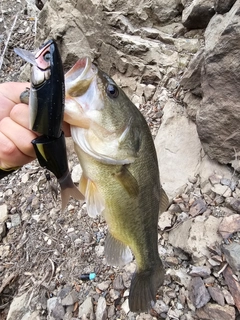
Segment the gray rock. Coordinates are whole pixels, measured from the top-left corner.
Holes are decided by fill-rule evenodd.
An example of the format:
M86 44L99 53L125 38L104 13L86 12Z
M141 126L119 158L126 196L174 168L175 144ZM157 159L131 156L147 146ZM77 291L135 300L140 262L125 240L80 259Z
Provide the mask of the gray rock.
M205 286L204 282L203 281L200 277L196 277L192 278L191 282L189 295L192 302L196 308L200 308L207 304L211 298L208 291Z
M229 11L233 5L236 1L237 0L216 0L214 6L215 11L220 14L223 14Z
M196 315L200 318L198 319L210 320L214 319L221 320L231 320L235 319L235 311L234 307L233 307L226 305L224 307L217 304L209 303L201 309L196 311Z
M240 271L240 244L235 242L233 242L228 245L223 245L222 248L224 254L227 261L235 273Z
M79 307L78 317L81 319L83 319L85 316L88 319L93 320L94 318L93 305L93 301L92 297L88 297Z
M27 301L27 300L29 297L28 293L27 292L19 296L14 298L10 306L7 317L7 320L12 320L21 319L24 313L25 314L26 312L26 308L25 308Z
M229 305L233 305L234 307L235 303L234 300L232 296L228 290L224 289L222 289L222 292L226 301L226 303Z
M161 213L159 216L158 225L160 229L160 230L164 230L166 228L170 228L172 225L173 214L169 211L168 211Z
M235 129L239 126L240 116L236 107L240 98L239 80L238 80L240 72L239 55L240 50L235 46L239 38L239 15L238 11L240 2L236 1L231 10L223 16L217 15L212 18L206 30L205 35L206 42L205 47L205 56L203 65L201 82L203 93L203 99L196 119L199 136L202 142L204 149L212 159L215 159L221 163L233 163L239 150L240 132ZM221 114L221 115L216 122L216 114ZM237 169L238 165L234 162L234 168Z
M183 11L182 18L182 22L185 27L189 29L197 29L206 28L210 20L214 14L215 13L214 9L214 5L215 1L213 0L193 0L190 6L186 7Z
M60 302L60 299L58 297L54 297L47 300L47 307L49 315L53 318L57 320L62 319L64 318L65 312L64 308Z
M198 169L201 157L201 145L196 130L196 126L186 118L186 114L183 108L173 101L168 101L164 108L164 114L162 120L162 124L155 139L155 144L158 157L161 180L164 189L170 199L174 198L178 194L182 193L188 182L188 178L194 176Z
M224 296L220 288L216 287L212 287L210 286L209 285L208 290L212 299L218 303L219 305L224 306L225 304L224 300Z
M96 320L106 320L107 318L107 312L106 307L107 309L106 300L104 297L100 296L98 300L96 312Z
M191 271L190 270L189 274L194 277L198 277L207 278L209 275L210 277L211 272L210 268L206 266L192 266Z
M97 288L102 291L106 291L108 288L111 282L112 281L109 280L102 282L98 284L97 283Z
M181 249L191 255L194 262L197 263L201 262L202 263L206 261L206 258L210 258L210 254L207 247L215 243L221 243L221 238L218 233L218 230L221 219L211 216L207 218L203 216L199 216L194 219L185 221L180 225L174 229L169 232L169 243L176 247Z
M74 303L78 301L78 293L74 290L73 290L67 294L61 301L61 302L63 306L67 306L74 305Z
M120 274L116 275L116 277L113 281L112 287L114 288L112 289L119 290L123 290L125 288L123 284L123 281L122 276L123 275Z

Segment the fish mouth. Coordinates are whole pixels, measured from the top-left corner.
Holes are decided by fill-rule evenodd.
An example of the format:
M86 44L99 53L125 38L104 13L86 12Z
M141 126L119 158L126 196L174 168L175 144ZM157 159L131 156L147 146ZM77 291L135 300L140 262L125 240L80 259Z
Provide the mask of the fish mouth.
M72 97L78 97L84 94L88 89L98 71L97 67L96 66L92 64L90 57L85 57L80 59L79 59L75 65L66 73L65 78L66 91L67 95L71 96Z

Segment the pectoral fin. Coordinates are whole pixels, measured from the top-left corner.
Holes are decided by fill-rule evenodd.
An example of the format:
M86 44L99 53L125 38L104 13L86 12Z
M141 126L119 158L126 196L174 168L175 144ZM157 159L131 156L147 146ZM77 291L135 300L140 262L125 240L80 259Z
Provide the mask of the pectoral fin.
M83 175L82 176L80 180L80 184L79 189L80 187L80 192L84 194L87 208L88 215L93 218L95 218L100 214L102 213L105 208L105 205L103 197L102 197L93 181L92 181Z
M139 188L137 180L135 178L128 169L126 165L123 165L120 171L114 174L114 176L120 183L128 193L129 195L133 197L137 197L139 193Z
M106 238L105 246L104 251L105 249L105 256L108 264L114 266L123 266L132 261L133 257L130 248L118 240L113 237L109 232Z

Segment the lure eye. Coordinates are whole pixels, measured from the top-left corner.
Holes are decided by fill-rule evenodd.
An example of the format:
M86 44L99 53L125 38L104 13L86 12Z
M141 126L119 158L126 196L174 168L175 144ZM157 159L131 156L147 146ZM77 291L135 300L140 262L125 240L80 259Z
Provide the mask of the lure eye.
M43 57L46 62L50 62L51 55L49 51L47 52L43 55Z
M109 97L112 98L117 98L119 94L119 90L118 89L115 85L111 84L108 84L106 88L106 92Z

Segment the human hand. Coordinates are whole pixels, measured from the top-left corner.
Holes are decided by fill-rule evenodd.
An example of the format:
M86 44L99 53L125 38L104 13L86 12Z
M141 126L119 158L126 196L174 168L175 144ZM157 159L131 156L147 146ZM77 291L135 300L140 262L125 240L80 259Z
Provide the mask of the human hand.
M29 109L27 104L20 103L20 95L29 85L29 83L24 83L11 82L0 84L0 167L3 169L7 169L21 166L35 159L35 153L31 142L37 135L29 129Z
M37 137L36 133L30 130L29 129L29 106L20 102L20 94L29 87L29 83L9 82L0 84L0 166L2 169L6 169L18 167L30 162L36 158L35 152L33 147L31 141ZM63 125L65 136L70 136L70 125L64 122Z

